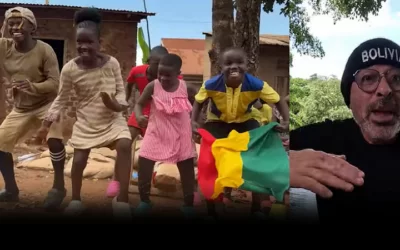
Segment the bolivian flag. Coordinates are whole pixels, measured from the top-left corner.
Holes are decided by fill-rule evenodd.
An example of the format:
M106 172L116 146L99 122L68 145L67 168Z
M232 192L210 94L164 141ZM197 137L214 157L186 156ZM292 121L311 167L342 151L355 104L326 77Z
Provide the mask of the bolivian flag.
M289 159L278 133L272 129L278 123L269 123L268 125L243 133L232 131L227 138L221 139L215 139L210 133L200 128L199 132L202 137L198 162L198 183L201 190L206 199L217 199L225 187L237 188L258 193L272 195L279 201L283 201L284 194L289 188Z

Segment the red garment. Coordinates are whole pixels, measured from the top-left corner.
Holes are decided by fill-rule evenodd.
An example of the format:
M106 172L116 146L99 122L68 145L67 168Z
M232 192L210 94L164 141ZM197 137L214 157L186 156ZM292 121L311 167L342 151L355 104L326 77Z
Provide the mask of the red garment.
M141 133L140 134L143 138L144 134L145 136L146 128L140 128L140 126L138 124L134 113L132 113L128 120L128 126L133 127L139 129L140 129ZM143 113L143 115L149 115L144 113Z

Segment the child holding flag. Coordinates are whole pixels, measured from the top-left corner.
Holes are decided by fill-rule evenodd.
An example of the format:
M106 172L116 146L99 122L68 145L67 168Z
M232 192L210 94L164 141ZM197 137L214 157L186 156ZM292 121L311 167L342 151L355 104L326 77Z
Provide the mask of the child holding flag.
M289 123L289 112L287 104L281 100L279 94L275 91L265 82L247 73L247 58L245 52L240 48L232 48L225 51L222 55L220 60L222 73L210 79L203 84L195 98L196 100L193 106L192 121L192 128L194 133L198 133L199 124L197 122L198 117L204 103L210 99L210 107L207 114L207 120L202 129L207 131L214 137L218 139L223 138L227 138L231 131L235 130L240 133L246 132L260 127L259 122L253 118L251 110L252 106L259 100L263 103L275 104L282 115L284 119L275 129L282 132L288 131ZM265 214L269 213L269 208L261 208L261 195L252 193L252 213L260 213ZM214 217L216 214L214 201L207 200L208 214ZM231 199L230 194L232 188L226 188L224 192L224 204L229 204Z

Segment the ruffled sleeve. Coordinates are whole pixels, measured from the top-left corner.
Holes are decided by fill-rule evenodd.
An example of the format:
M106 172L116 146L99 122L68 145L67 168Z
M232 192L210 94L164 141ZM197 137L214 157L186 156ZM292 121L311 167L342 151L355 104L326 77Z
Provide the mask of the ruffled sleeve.
M187 97L177 97L171 98L168 102L164 102L159 99L155 96L153 94L153 99L156 109L164 112L168 114L173 114L186 112L190 112L192 111L192 107Z

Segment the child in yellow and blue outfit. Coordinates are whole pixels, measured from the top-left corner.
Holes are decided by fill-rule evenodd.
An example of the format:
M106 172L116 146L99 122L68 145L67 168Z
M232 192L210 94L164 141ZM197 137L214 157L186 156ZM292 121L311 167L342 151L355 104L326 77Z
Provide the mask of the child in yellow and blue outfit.
M234 48L226 50L222 55L220 63L222 74L215 76L204 83L195 97L192 114L192 124L193 132L196 133L199 126L197 122L198 117L203 105L209 100L209 105L206 122L203 128L212 134L217 139L226 138L233 129L240 133L246 132L260 127L260 122L253 118L252 108L259 100L263 104L274 104L281 113L284 119L276 128L279 131L287 131L289 123L289 111L286 102L281 101L279 94L264 81L246 73L247 65L247 60L245 52L240 48ZM269 213L261 208L261 195L257 194L252 194L252 213ZM208 213L212 216L216 216L215 205L212 201L207 201ZM226 189L224 196L224 204L226 205L231 199L230 194L232 189Z

